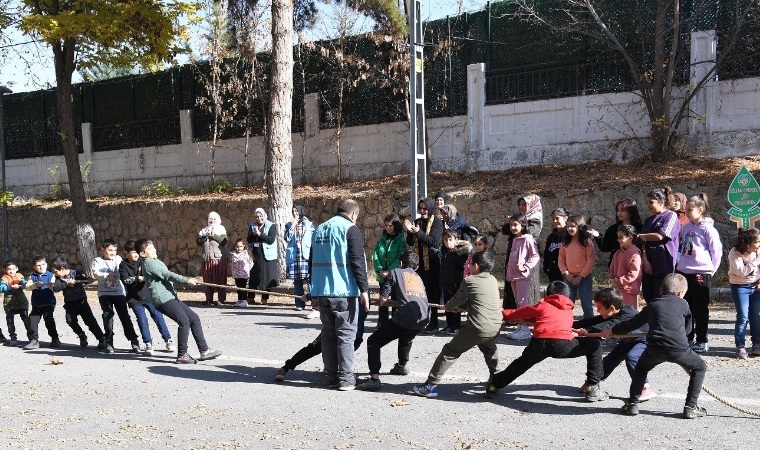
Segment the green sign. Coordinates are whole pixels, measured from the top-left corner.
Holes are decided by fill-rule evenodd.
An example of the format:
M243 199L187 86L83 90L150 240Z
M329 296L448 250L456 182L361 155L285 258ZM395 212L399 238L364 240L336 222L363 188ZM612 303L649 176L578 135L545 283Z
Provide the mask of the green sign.
M760 207L757 206L760 201L760 186L750 171L743 165L741 169L737 174L730 186L727 195L728 201L732 207L729 209L728 214L733 221L736 222L738 227L747 228L753 226L754 222L760 218Z

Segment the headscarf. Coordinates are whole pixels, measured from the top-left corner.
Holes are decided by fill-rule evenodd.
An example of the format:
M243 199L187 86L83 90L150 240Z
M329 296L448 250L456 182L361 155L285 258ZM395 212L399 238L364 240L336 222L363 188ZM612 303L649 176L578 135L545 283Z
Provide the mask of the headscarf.
M303 221L306 217L305 216L304 209L302 205L294 205L293 208L297 210L299 214L299 218L298 223L302 223Z
M262 208L256 208L254 214L259 213L261 213L262 217L265 222L267 221L267 215L264 209Z
M460 216L455 206L450 204L446 204L441 208L447 213L448 219L446 223L449 228L454 229L458 229L462 227L466 222Z
M420 228L422 228L422 220L426 220L424 232L428 235L430 234L433 224L436 219L437 208L433 199L426 197L421 200L418 204L425 203L428 208L428 214L427 219L418 218ZM429 247L426 245L422 245L422 253L420 256L425 267L430 267L429 256ZM416 236L413 246L416 248L419 240Z
M543 225L543 215L541 203L541 198L536 194L528 194L520 198L526 202L527 210L525 214L528 221L538 221L539 225L539 229L541 229Z
M211 232L212 235L219 235L226 234L226 229L221 223L221 218L219 214L213 211L208 214L208 223L210 226L211 219L216 219L219 223L214 224ZM207 226L201 229L199 233L200 236L206 236L206 230Z

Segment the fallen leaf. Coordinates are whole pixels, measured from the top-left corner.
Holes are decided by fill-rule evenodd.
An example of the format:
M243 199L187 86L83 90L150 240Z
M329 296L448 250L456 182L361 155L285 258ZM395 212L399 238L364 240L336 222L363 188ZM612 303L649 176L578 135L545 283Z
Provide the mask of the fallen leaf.
M51 357L51 364L55 365L59 365L64 363L65 362L61 359L58 359L54 357Z
M405 399L403 398L400 400L394 401L391 405L392 407L405 406L410 405L411 403Z

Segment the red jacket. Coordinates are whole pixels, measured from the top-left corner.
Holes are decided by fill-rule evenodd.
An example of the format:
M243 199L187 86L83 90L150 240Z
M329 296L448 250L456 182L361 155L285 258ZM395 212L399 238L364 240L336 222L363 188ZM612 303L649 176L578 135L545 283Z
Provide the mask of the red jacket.
M574 302L567 297L560 295L550 295L541 300L538 304L531 306L527 306L514 310L504 310L502 313L505 321L517 321L521 320L530 321L535 321L533 332L533 338L549 339L572 340L574 336L571 330L573 321L573 311Z

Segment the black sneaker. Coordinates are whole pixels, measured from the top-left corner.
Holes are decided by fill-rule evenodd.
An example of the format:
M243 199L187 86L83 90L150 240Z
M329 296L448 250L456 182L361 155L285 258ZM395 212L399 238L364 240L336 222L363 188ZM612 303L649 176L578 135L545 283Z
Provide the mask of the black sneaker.
M380 379L374 379L370 377L354 387L358 390L367 391L378 391L382 386Z
M178 356L176 360L175 361L176 364L195 364L198 362L193 357L186 353L185 354Z
M430 328L425 328L423 331L423 333L428 334L434 334L439 331L437 327L432 327Z
M7 340L5 336L0 332L0 343L4 343L8 341Z
M706 409L697 405L692 406L685 406L683 410L683 418L688 419L692 419L706 416Z
M83 334L79 336L80 342L80 347L85 348L89 345L88 344L87 336Z
M494 399L498 396L499 390L499 388L494 385L490 379L489 378L484 396L488 399Z
M99 341L97 347L97 349L101 350L105 350L107 347L107 341L105 337L102 337Z
M328 388L332 389L336 389L340 387L341 382L339 379L335 378L336 379L328 379Z
M622 408L621 407L621 412L626 415L633 416L640 414L639 413L639 404L638 402L626 401L626 402Z
M591 385L587 386L585 396L585 401L590 402L603 401L609 398L608 394L602 390L599 384L595 385Z
M392 369L390 369L389 373L393 375L407 375L409 374L409 370L406 366L402 366L397 363L396 363Z
M61 340L60 342L59 338L54 338L49 345L49 348L57 348L61 346Z
M139 353L141 352L141 348L139 343L137 339L131 341L131 349L132 353Z

